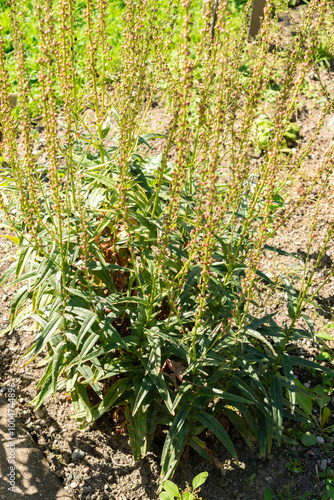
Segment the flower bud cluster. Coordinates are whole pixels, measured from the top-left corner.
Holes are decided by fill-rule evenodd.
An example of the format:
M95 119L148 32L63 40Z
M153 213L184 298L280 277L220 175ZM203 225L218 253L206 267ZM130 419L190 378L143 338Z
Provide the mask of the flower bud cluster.
M53 4L51 0L45 2L40 1L36 3L36 16L38 20L38 28L40 40L39 49L41 54L38 59L39 68L38 77L40 89L40 97L43 107L42 117L46 135L45 142L45 147L48 159L48 177L50 181L51 201L51 208L60 221L64 216L65 206L59 174L59 147L58 126L56 104L56 81L57 83L56 72L57 48L58 44L55 27L55 14L53 10Z

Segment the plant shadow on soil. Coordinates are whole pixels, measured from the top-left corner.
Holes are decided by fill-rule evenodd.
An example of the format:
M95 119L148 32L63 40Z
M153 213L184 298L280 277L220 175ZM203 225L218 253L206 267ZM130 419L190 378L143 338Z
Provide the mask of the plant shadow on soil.
M19 349L23 337L20 331L15 331L5 339L8 350L5 359L7 380L17 377L19 407L18 412L36 442L61 481L76 498L83 499L152 500L156 498L159 473L159 458L161 454L163 441L158 435L153 444L152 450L138 465L134 464L128 437L119 433L111 413L106 414L83 432L79 432L75 421L69 419L69 406L65 395L50 403L41 415L35 413L28 403L35 391L35 383L40 374L40 369L33 365L27 374L25 370L17 370ZM274 445L270 454L264 458L260 457L256 449L250 450L231 427L229 431L237 450L240 462L239 466L231 460L226 450L210 435L206 435L206 443L214 455L224 466L223 471L206 461L190 449L183 454L173 480L182 488L199 473L205 470L209 472L208 479L201 489L202 500L259 500L263 498L263 490L268 487L274 494L284 490L296 495L311 493L313 498L320 499L324 491L324 481L317 476L317 468L322 460L330 458L323 445L318 444L310 449L300 445L283 444L280 448ZM297 460L302 466L301 472L293 472L287 469L287 464ZM72 455L73 451L78 448L84 452L84 456L78 460L73 460Z

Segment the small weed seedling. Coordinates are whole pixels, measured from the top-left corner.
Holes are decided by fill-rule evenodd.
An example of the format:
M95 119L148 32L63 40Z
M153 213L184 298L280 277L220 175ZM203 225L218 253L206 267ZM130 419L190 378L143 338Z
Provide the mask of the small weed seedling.
M291 496L289 486L288 486L282 491L277 493L277 495L273 495L270 489L266 488L264 491L264 500L316 500L315 498L311 498L311 494L307 492L301 495L293 496ZM322 497L322 500L327 500L327 496L326 499Z
M208 472L202 472L195 477L192 482L192 488L187 484L186 488L181 492L176 484L168 480L163 482L162 486L163 490L158 497L162 500L172 500L176 499L185 500L201 500L201 497L198 496L200 486L205 482L208 476Z
M329 395L330 391L329 389L321 385L317 385L312 391L313 393L299 392L296 397L297 403L305 412L312 421L312 426L316 426L319 432L328 432L332 430L333 426L331 425L326 425L331 415L328 405L331 399ZM313 446L317 441L316 436L308 430L302 434L301 439L302 443L306 446ZM298 381L297 382L298 387L304 387ZM313 411L318 409L319 416Z
M291 472L295 473L299 473L303 471L303 463L301 459L295 459L290 462L286 463L285 467L288 468Z
M326 482L326 495L325 495L320 499L323 500L334 500L334 476L333 472L329 466L326 471L327 472L319 472L319 477L321 478L325 478Z

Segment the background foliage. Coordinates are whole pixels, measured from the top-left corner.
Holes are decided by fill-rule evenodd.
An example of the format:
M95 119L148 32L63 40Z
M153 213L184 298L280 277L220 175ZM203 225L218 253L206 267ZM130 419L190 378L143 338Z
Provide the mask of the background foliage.
M117 423L128 430L136 462L145 456L157 431L165 435L161 462L163 479L171 477L186 445L221 467L205 442L205 430L216 436L236 460L238 455L227 431L229 421L252 449L257 442L262 456L284 437L282 426L284 417L308 422L300 397L310 395L294 381L297 366L332 373L328 368L293 355L293 342L303 338L316 338L311 319L303 311L312 297L309 292L312 280L304 275L299 293L285 277L276 285L260 268L263 253L283 250L270 246L270 239L303 201L307 193L281 216L277 213L284 205L282 194L286 181L279 174L299 133L290 123L303 87L306 73L315 63L314 57L327 6L311 1L303 16L294 45L280 49L280 30L271 4L257 40L246 42L251 2L246 5L241 18L238 3L221 2L214 31L209 11L203 20L196 1L155 3L149 0L110 4L102 0L84 2L42 0L17 6L13 4L1 14L4 27L0 49L0 119L3 129L0 206L4 222L1 226L13 230L20 250L18 260L1 278L0 285L10 281L18 288L12 303L10 330L29 317L36 321L36 336L26 356L26 364L42 354L45 371L40 383L36 406L64 387L70 395L77 420L82 428L112 409L117 412ZM285 290L289 320L283 324L264 312L264 305L277 286ZM145 132L146 117L155 100L165 101L170 120L166 131ZM326 152L309 189L319 184L325 187L332 172L333 147ZM31 118L38 111L44 131L43 162L36 147ZM274 111L270 124L260 113L267 91L275 87ZM299 170L317 135L319 129L298 154L291 173ZM18 91L19 105L16 116L8 103L11 91ZM314 269L318 266L334 228L330 225ZM319 121L320 128L333 103L325 91L326 103ZM255 146L264 154L256 169L251 161ZM160 152L152 156L152 144L159 139ZM258 125L265 122L265 133Z

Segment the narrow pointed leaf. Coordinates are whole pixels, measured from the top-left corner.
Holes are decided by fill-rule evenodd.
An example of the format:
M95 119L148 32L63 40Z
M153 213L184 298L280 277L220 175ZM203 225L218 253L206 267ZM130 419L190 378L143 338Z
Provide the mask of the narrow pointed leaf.
M173 473L180 458L187 441L187 436L189 431L190 425L188 418L188 414L190 410L190 405L184 405L176 415L174 419L165 441L161 457L161 461L162 471L161 469L162 476L166 481Z
M279 446L281 442L282 429L283 409L282 389L279 377L276 373L272 378L271 385L271 403L274 423L275 427L277 442Z
M95 313L91 311L87 311L87 315L82 324L80 329L78 333L77 342L77 348L80 349L81 347L82 339L84 339L85 334L89 331L91 327L98 318L96 314L97 313Z
M298 301L298 295L296 291L290 282L286 277L282 276L281 275L284 284L287 295L288 303L288 310L289 316L293 319L294 319L296 312L296 308Z
M144 411L142 406L134 416L129 405L127 405L125 409L125 416L127 420L127 429L129 433L131 446L136 464L140 459L140 458L145 456L147 452L147 444L148 422L148 415L149 407L147 406Z
M131 389L131 385L127 379L120 379L114 383L110 388L102 401L97 405L92 408L92 415L94 420L96 420L109 410L113 408L118 399L127 391Z
M216 418L209 414L204 412L197 412L196 415L197 420L207 427L221 442L226 448L233 457L238 460L237 454L233 444L226 431L223 426Z

